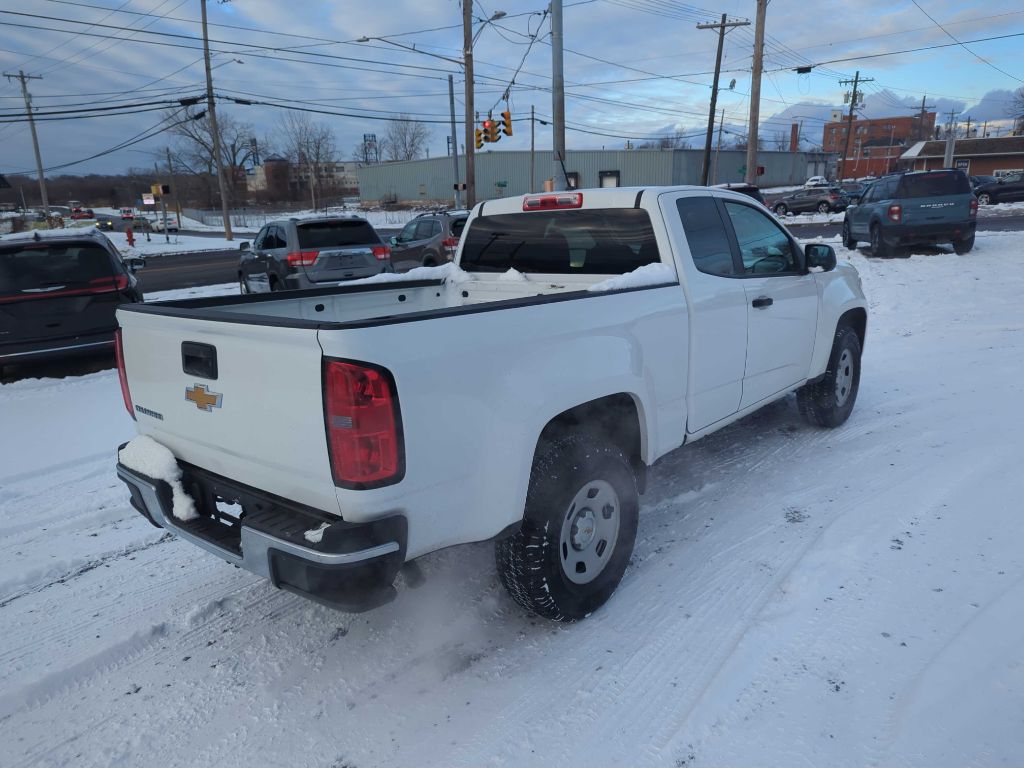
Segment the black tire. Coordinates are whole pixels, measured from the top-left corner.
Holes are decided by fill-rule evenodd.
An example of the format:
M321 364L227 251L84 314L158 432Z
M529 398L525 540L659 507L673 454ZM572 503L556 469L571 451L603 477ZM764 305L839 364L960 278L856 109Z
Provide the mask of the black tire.
M630 560L636 536L639 501L635 474L622 451L606 439L584 435L570 435L540 446L533 464L522 526L515 535L497 542L495 552L497 569L502 584L520 606L545 618L569 622L584 618L605 603L617 587ZM610 487L618 501L618 522L613 541L604 541L613 548L594 576L589 576L577 566L574 572L591 581L578 584L568 577L563 561L580 556L563 541L565 525L576 535L578 521L587 512L593 520L593 511L575 504L578 494L593 498L595 482ZM601 537L596 524L589 531L591 543ZM601 543L597 541L593 551L601 552Z
M977 196L979 205L988 205L993 204L994 201L992 197L989 193L982 193Z
M779 203L774 206L773 211L779 216L784 216L788 213L788 208L784 203Z
M268 280L269 290L271 292L276 292L281 290L278 280L275 276L271 275Z
M872 255L878 258L888 258L892 256L892 252L890 248L886 243L882 234L881 226L877 223L872 225L870 232L870 239Z
M844 220L842 236L844 246L849 250L856 250L858 242L852 235L850 225L848 220Z
M422 265L425 267L433 267L438 266L439 262L434 254L428 254L423 258Z
M959 240L954 240L952 244L956 254L960 255L964 255L968 253L973 249L975 242L975 234L973 231L969 237Z
M858 394L861 365L861 342L855 330L851 326L843 324L837 328L827 370L821 378L800 388L797 392L797 402L801 415L812 425L831 428L838 427L846 421L853 409Z
M831 210L829 203L822 201L817 207L818 213L829 213Z

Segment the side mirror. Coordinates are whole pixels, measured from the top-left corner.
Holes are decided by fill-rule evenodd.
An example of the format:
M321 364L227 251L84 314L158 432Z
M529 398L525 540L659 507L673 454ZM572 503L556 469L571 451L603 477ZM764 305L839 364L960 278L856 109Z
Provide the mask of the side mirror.
M400 239L396 236L391 236L389 239L389 243L393 246L398 244Z
M248 241L244 241L239 244L239 249L242 253L250 250L250 244Z
M125 260L125 266L133 273L138 270L144 268L146 264L145 259L141 258L130 258Z
M830 271L836 268L837 262L836 254L832 246L819 243L810 244L805 247L805 256L807 268L809 269L819 268L824 271Z

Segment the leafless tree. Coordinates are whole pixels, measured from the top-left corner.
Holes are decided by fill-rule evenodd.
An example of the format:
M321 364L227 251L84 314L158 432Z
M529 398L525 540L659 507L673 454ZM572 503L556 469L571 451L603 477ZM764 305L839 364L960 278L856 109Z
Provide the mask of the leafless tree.
M313 207L316 208L318 199L323 201L325 184L325 167L335 161L336 149L336 139L332 128L314 121L308 114L295 112L286 112L279 121L277 131L279 144L282 148L284 154L299 170L299 179L306 179Z
M649 140L640 142L634 145L638 149L661 149L665 150L674 149L688 149L692 148L691 142L678 133L653 140Z
M789 148L790 138L788 132L781 129L774 132L772 140L773 147L778 151L785 151Z
M1014 120L1014 131L1016 135L1024 135L1024 86L1015 92L1009 110L1009 114Z
M177 139L173 151L176 170L205 178L209 192L209 204L214 206L218 185L216 181L217 165L214 158L212 129L208 117L202 109L196 113L203 115L197 119L182 120L180 112L169 113L167 117L174 126L168 132ZM238 199L240 190L244 190L244 181L240 183L239 178L244 176L242 169L251 156L251 140L255 132L251 125L237 121L228 114L222 114L217 116L220 133L221 163L226 175L228 194L231 199ZM189 108L189 116L196 108Z
M400 114L397 118L388 122L384 138L382 142L382 151L386 159L390 161L404 161L417 159L425 154L426 146L430 136L430 130L426 124L415 120L406 114Z

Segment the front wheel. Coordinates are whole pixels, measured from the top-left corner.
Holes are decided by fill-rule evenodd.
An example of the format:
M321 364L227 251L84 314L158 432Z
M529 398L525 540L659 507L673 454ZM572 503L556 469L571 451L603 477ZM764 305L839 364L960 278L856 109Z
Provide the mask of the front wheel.
M515 601L524 608L551 620L572 621L584 618L605 603L617 587L629 562L635 541L639 501L635 475L623 451L605 439L581 435L566 436L538 448L531 475L522 527L515 535L496 543L496 563L500 580Z
M954 240L952 244L956 254L960 255L964 255L968 253L973 249L975 242L975 233L972 232L968 237L960 240Z
M858 392L861 367L861 341L855 330L850 325L841 325L836 332L828 366L824 375L816 381L805 385L797 391L798 408L805 419L812 425L832 428L840 426L847 420L854 406Z
M983 193L978 196L978 203L981 205L991 205L992 201L991 195L987 193Z
M788 208L785 204L779 203L773 209L777 216L784 216L788 213Z
M240 295L246 295L250 293L249 285L243 274L239 274Z
M829 203L825 202L821 202L817 207L818 212L824 214L829 213L831 209Z
M849 220L844 220L842 236L844 246L849 250L855 250L857 247L858 241L853 237L850 225Z

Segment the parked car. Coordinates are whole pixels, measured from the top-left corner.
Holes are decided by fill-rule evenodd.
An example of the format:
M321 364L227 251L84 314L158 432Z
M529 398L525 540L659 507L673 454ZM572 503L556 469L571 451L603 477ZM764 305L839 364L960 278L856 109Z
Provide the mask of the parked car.
M436 266L453 260L462 233L469 215L469 211L446 211L423 214L407 223L400 234L390 239L392 262L416 261L425 266Z
M859 201L867 187L867 184L860 182L845 182L838 185L843 194L848 198L850 204L854 204Z
M166 231L175 233L179 231L179 225L177 217L174 215L169 215L165 218L158 214L152 221L152 227L154 232L164 232L166 224Z
M123 220L131 220L135 218L135 212L133 208L126 207L120 209L120 215Z
M762 204L765 204L765 200L761 192L760 188L752 184L734 182L714 185L717 188L726 189L744 194L756 200Z
M384 244L374 228L362 217L348 216L303 219L291 218L270 222L261 229L252 243L244 242L240 244L241 255L238 273L242 293L269 292L281 290L314 288L392 271L390 246Z
M551 620L580 620L608 600L630 562L647 468L662 456L795 391L803 416L817 426L836 427L849 417L857 396L867 311L858 273L825 243L802 245L765 209L745 195L712 187L595 188L494 199L478 204L468 219L455 260L428 276L340 286L289 296L232 296L121 307L119 368L124 400L141 436L120 449L117 474L129 487L133 506L153 523L238 566L270 578L275 586L345 609L371 608L394 597L393 580L406 562L455 544L494 540L499 577L518 604Z
M844 210L849 204L849 200L839 187L817 187L797 191L786 194L773 203L772 209L778 216L783 216L789 213L802 213L816 211L820 213L838 212Z
M120 304L141 302L143 297L133 272L145 265L142 259L122 260L116 249L102 233L92 229L74 229L15 234L0 238L0 367L7 364L114 348L115 311Z
M1015 172L998 178L992 181L978 186L974 191L980 204L985 205L1024 200L1024 172Z
M971 190L968 178L961 170L941 170L899 173L880 178L868 188L857 205L847 209L843 225L843 242L848 249L855 249L859 241L869 240L874 257L891 256L894 248L909 245L951 243L958 254L968 253L974 246L978 202Z
M982 185L996 182L998 177L985 175L983 176L970 176L969 178L972 189L976 192L978 188Z
M80 220L91 219L94 217L94 213L92 209L75 208L71 210L70 218L74 220Z
M809 177L804 184L805 187L812 187L829 186L830 184L829 180L823 175Z

